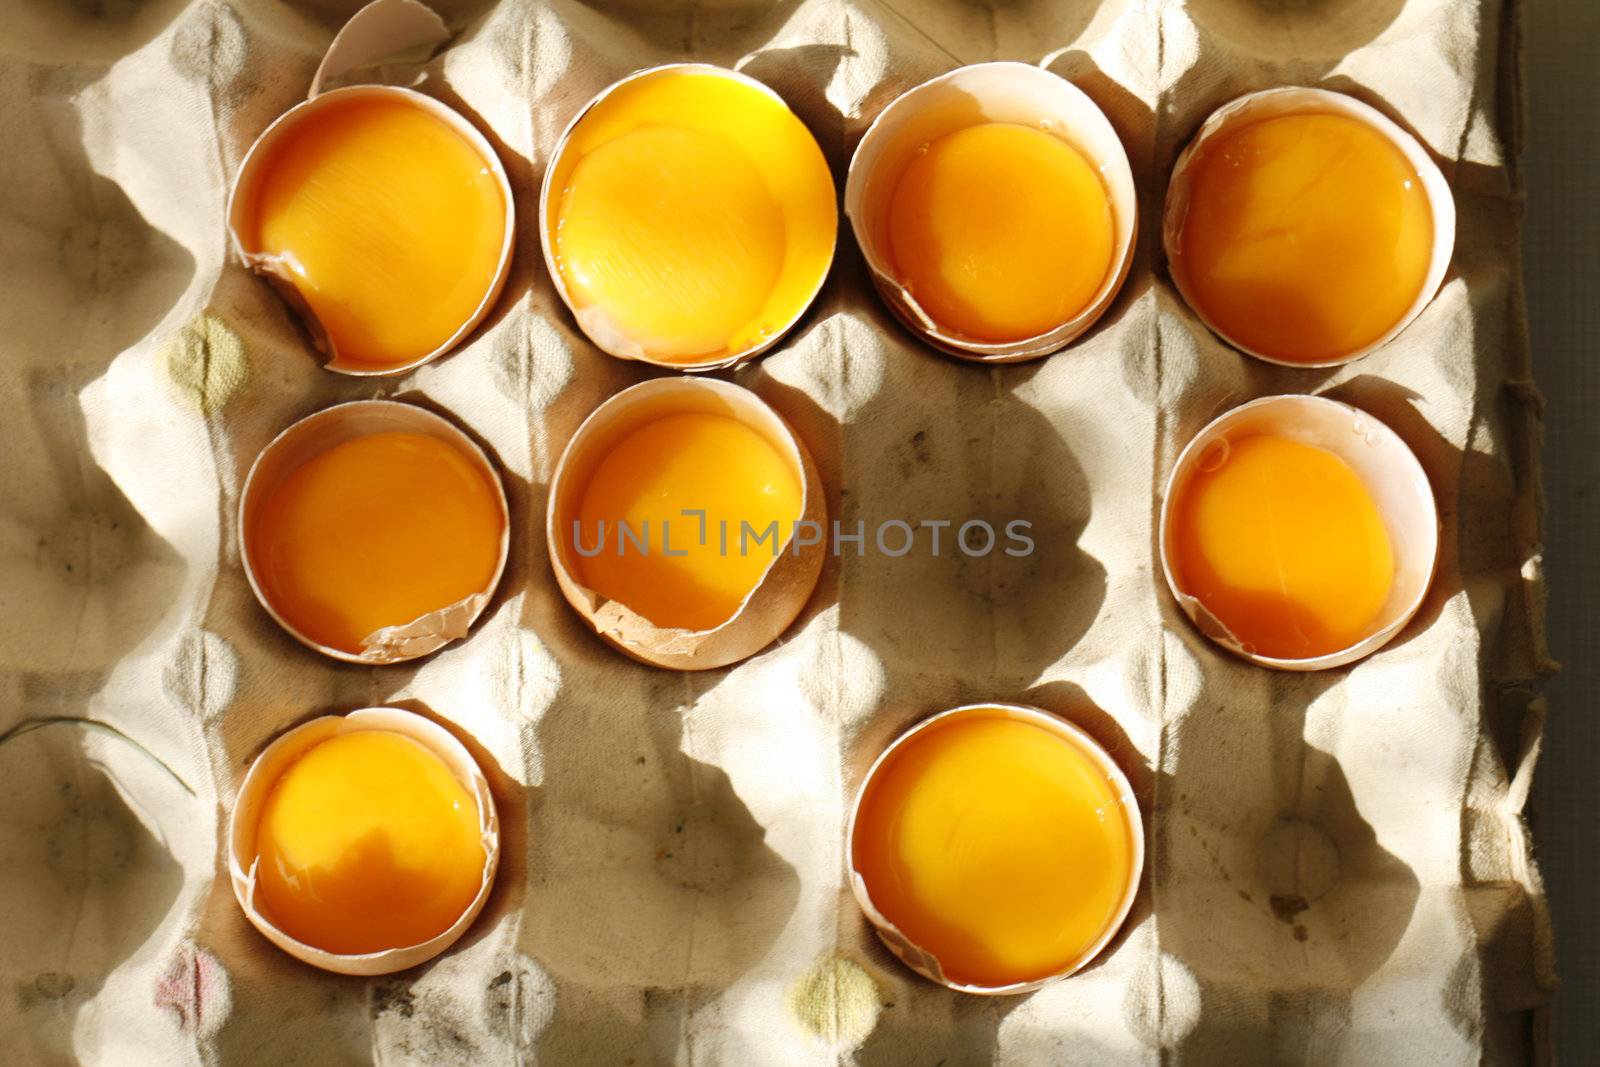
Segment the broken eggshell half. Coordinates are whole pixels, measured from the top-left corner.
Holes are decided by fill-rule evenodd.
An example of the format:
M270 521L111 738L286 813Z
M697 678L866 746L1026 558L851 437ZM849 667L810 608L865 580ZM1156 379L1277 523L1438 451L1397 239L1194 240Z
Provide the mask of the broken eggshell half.
M693 373L731 368L752 360L779 342L813 306L831 268L837 243L837 214L834 180L814 136L776 91L758 80L737 71L705 63L674 63L638 70L601 91L576 114L559 137L542 180L539 199L540 237L547 268L556 291L585 335L601 350L620 359L638 360L662 368ZM611 98L635 95L652 80L686 74L723 78L754 90L778 103L808 140L815 153L816 182L801 174L789 175L774 194L825 201L810 207L820 207L830 220L827 227L802 227L798 233L791 222L784 272L798 276L797 290L804 293L770 326L743 347L699 357L663 355L649 351L646 341L633 335L598 306L581 306L569 287L560 264L556 239L560 225L561 193L581 159L574 142L581 141L586 120L603 113ZM720 129L717 114L701 113L680 116L683 122L697 124L736 144L742 140L737 128Z
M242 160L229 197L227 215L230 243L241 262L270 282L305 328L315 348L326 357L326 370L362 377L402 375L455 348L479 325L500 296L511 267L516 225L513 192L500 158L484 135L461 114L432 97L408 88L384 85L352 85L323 92L323 82L409 49L436 44L450 36L441 18L416 0L376 0L353 15L335 38L314 77L308 99L287 110L260 134ZM431 115L461 135L483 160L500 191L504 215L498 263L491 282L474 309L444 342L403 362L378 364L344 358L295 285L291 268L278 257L253 249L247 241L259 185L278 143L305 123L316 122L321 111L362 97L399 99Z
M861 781L852 806L845 845L845 856L856 901L886 947L916 973L947 988L964 993L993 996L1015 995L1031 992L1076 973L1097 958L1125 924L1142 880L1146 845L1139 804L1126 774L1098 741L1072 722L1036 707L999 702L984 702L945 710L915 724L900 735L876 758ZM1055 974L1029 981L990 986L961 983L947 977L937 957L913 942L875 906L864 878L855 865L855 836L863 800L876 774L896 750L936 723L977 712L988 713L995 710L1063 737L1090 758L1116 787L1132 840L1132 862L1128 880L1115 915L1101 936L1080 956Z
M563 452L552 478L546 520L547 547L557 582L568 602L598 635L623 653L648 664L679 670L701 670L724 666L751 656L777 639L798 616L817 584L825 553L826 536L802 543L791 530L761 578L729 619L712 629L698 631L661 627L632 609L585 586L574 556L573 530L582 497L597 466L629 433L668 415L701 411L733 418L765 437L791 464L802 485L800 522L819 532L826 523L826 503L817 467L803 444L786 422L753 392L733 384L710 378L667 377L639 383L607 399L583 422Z
M1163 244L1171 278L1188 307L1212 333L1237 350L1258 359L1282 366L1305 368L1337 366L1358 359L1392 340L1421 313L1437 292L1450 266L1456 228L1455 206L1451 189L1436 163L1417 139L1380 111L1351 96L1329 90L1289 86L1252 93L1224 105L1211 114L1174 164L1163 211ZM1354 119L1368 125L1399 149L1420 178L1432 212L1433 241L1428 272L1414 301L1400 319L1376 341L1334 359L1318 362L1285 360L1256 351L1227 334L1208 317L1190 287L1182 251L1182 232L1189 209L1192 178L1189 172L1209 141L1225 133L1268 119L1291 114L1332 114Z
M447 729L422 716L393 707L375 707L316 718L290 730L272 741L255 759L238 790L228 829L229 870L233 891L248 921L269 940L296 959L334 973L366 976L393 973L430 960L454 944L480 913L492 888L500 853L500 833L496 809L486 776L468 750ZM449 928L435 937L419 944L363 954L336 954L297 940L274 924L257 905L255 894L259 857L254 840L261 813L275 783L302 754L335 735L364 730L387 731L411 738L440 758L477 804L485 861L481 886L469 906Z
M422 657L465 635L488 602L504 572L509 552L509 510L501 480L483 449L449 420L417 405L389 400L363 400L340 404L318 411L292 424L269 443L253 463L242 490L238 515L239 551L246 577L259 603L280 626L303 645L336 659L359 664L390 664ZM358 437L389 432L420 434L448 443L468 459L493 487L502 522L497 563L491 579L482 590L403 625L385 627L367 637L359 654L325 645L308 636L276 609L256 571L251 545L259 512L275 491L298 467L333 447Z
M1257 399L1226 412L1201 430L1180 453L1166 484L1160 516L1159 553L1166 582L1177 603L1202 634L1234 654L1262 666L1293 671L1312 671L1342 666L1372 654L1395 637L1418 611L1430 586L1437 561L1440 530L1435 498L1427 474L1411 449L1391 428L1371 415L1347 404L1319 396L1285 395ZM1349 465L1373 499L1392 547L1396 569L1388 597L1364 638L1343 649L1320 656L1296 659L1265 656L1251 649L1184 588L1172 526L1176 518L1174 505L1198 471L1213 469L1226 456L1233 440L1260 434L1274 435L1328 451Z
M1126 152L1114 128L1099 107L1075 85L1041 68L1015 62L991 62L959 68L907 91L888 105L867 130L850 161L843 206L877 289L893 313L913 332L949 355L986 363L1016 362L1037 358L1058 350L1088 330L1108 308L1129 273L1137 230L1137 196ZM1097 169L1110 202L1114 236L1112 267L1089 304L1071 318L1042 334L1016 341L983 342L942 326L921 307L912 291L896 277L888 244L886 217L897 183L920 148L941 136L982 123L1012 123L1044 129L1070 144Z

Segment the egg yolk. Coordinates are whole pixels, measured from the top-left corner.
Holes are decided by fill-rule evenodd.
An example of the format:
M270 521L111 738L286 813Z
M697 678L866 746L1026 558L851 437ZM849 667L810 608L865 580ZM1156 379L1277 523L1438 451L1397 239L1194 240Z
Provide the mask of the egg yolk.
M1134 842L1129 813L1117 786L1077 743L1041 726L986 709L944 719L906 741L879 766L862 793L853 839L853 860L878 911L916 945L934 956L949 979L966 984L996 986L1045 978L1078 964L1113 925L1134 875Z
M780 101L754 87L723 76L667 71L637 79L612 92L578 122L551 175L551 232L556 266L581 323L624 336L654 359L690 362L711 359L753 347L786 328L811 300L829 266L837 223L831 174L812 135Z
M665 628L712 629L731 618L787 544L802 513L803 486L793 464L759 432L729 416L696 412L671 415L646 424L622 439L597 465L578 506L575 563L583 584Z
M310 459L278 485L258 511L248 546L261 590L280 616L313 641L351 653L360 653L366 640L381 628L404 625L488 588L498 566L504 522L496 491L470 457L446 441L416 433L384 432L348 440Z
M246 252L263 254L309 308L340 360L381 368L420 359L446 343L473 316L492 289L499 267L508 208L490 164L473 144L439 117L404 99L357 95L335 100L291 128L265 158L240 238Z
M271 787L256 828L257 901L264 915L278 928L308 945L338 954L358 954L417 945L445 932L466 910L480 890L486 858L477 803L439 757L411 738L383 730L362 730L335 735L300 755Z
M1174 264L1199 311L1226 337L1262 355L1289 362L1326 362L1344 357L1378 340L1402 319L1421 293L1431 262L1433 236L1432 209L1418 173L1398 147L1367 123L1333 114L1289 114L1244 126L1206 145L1192 164L1190 197Z
M987 123L945 134L917 152L897 182L887 213L887 236L893 272L919 305L939 325L982 342L1017 342L1044 333L1071 320L1091 304L1113 269L1114 226L1109 196L1097 170L1072 145L1040 129L1009 123Z
M576 166L564 204L557 245L570 291L580 302L605 308L616 327L662 356L693 356L720 350L758 316L783 267L783 223L781 211L740 149L720 134L686 128L642 127L600 147Z
M1170 534L1176 546L1177 586L1195 598L1249 650L1274 658L1297 659L1339 652L1365 637L1388 598L1396 569L1390 540L1374 499L1351 467L1331 452L1277 436L1253 435L1211 445L1213 452L1175 499Z

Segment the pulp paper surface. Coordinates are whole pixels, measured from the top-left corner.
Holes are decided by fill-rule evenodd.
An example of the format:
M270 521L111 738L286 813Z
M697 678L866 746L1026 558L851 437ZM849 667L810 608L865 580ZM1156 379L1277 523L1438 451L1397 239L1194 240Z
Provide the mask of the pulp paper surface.
M454 36L429 60L364 73L435 94L481 126L506 161L521 212L516 265L498 309L460 350L395 381L328 374L272 289L229 257L223 211L238 162L264 126L303 96L332 35L357 5L326 0L7 0L0 21L0 852L0 1059L7 1063L255 1063L1114 1064L1279 1062L1518 1063L1540 1055L1538 1013L1551 983L1548 923L1522 817L1542 716L1537 432L1519 274L1519 89L1515 0L1123 0L976 4L889 0L451 2L439 6ZM1002 57L1040 64L1080 85L1106 112L1126 143L1141 196L1141 241L1128 282L1102 323L1063 353L992 369L945 358L908 336L878 301L847 231L820 303L779 347L734 375L790 419L819 463L834 518L867 538L829 561L812 604L779 644L733 668L687 675L637 665L603 645L562 601L546 561L543 514L550 471L574 428L601 400L652 371L596 352L557 299L538 248L537 185L557 135L588 98L633 69L687 57L736 67L778 90L816 134L839 179L865 125L900 91L960 64ZM915 977L877 943L849 896L843 824L862 772L892 738L923 715L985 698L1034 704L1063 714L1096 734L1127 767L1146 812L1150 863L1131 921L1103 959L1077 977L1023 998L966 998ZM1171 162L1210 111L1241 93L1288 82L1352 91L1409 127L1442 163L1461 211L1454 265L1438 297L1396 342L1333 372L1277 368L1240 356L1209 334L1174 294L1159 253L1159 210ZM1310 390L1358 405L1399 431L1431 475L1444 523L1440 572L1420 616L1391 646L1351 668L1304 677L1232 659L1193 630L1162 587L1154 531L1165 474L1186 440L1223 409L1259 395ZM456 729L491 776L505 836L500 880L484 914L452 952L407 973L367 981L319 973L280 953L249 927L231 896L222 844L235 787L255 753L291 723L383 703L419 710ZM502 465L512 506L512 565L473 634L420 663L361 668L317 657L277 628L251 597L236 551L237 491L256 452L292 420L337 401L377 395L425 400L467 426ZM1030 521L1033 554L965 556L950 539L895 559L876 549L874 531L893 521Z

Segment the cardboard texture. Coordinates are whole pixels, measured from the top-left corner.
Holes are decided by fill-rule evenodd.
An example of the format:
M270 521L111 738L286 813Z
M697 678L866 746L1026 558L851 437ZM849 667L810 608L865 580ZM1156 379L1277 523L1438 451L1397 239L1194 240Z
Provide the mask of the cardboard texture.
M230 256L224 218L229 185L254 137L305 94L331 38L357 5L326 0L7 0L0 12L0 417L0 1059L7 1063L954 1063L1524 1062L1543 1054L1541 1008L1552 983L1549 924L1522 817L1543 720L1538 397L1530 381L1520 276L1519 83L1516 0L1120 0L973 5L912 0L711 0L679 7L620 0L440 4L452 36L430 60L373 67L363 77L421 88L476 122L502 155L521 209L514 270L497 308L462 348L399 379L358 380L324 371L277 294ZM848 541L782 643L734 667L689 675L634 663L602 643L565 603L547 566L543 516L549 476L570 434L604 398L654 372L596 351L558 300L540 256L534 205L550 149L578 107L630 70L685 58L733 66L779 91L816 134L839 181L860 133L896 94L954 66L1000 58L1040 64L1077 84L1104 109L1126 145L1146 221L1158 219L1172 161L1212 110L1241 93L1286 83L1349 91L1408 127L1440 162L1459 208L1455 261L1437 297L1395 342L1346 367L1308 372L1247 359L1209 334L1171 289L1154 224L1143 227L1128 281L1102 320L1067 350L1033 363L988 368L944 357L910 336L884 307L850 238L817 305L780 346L730 376L766 399L804 438L845 534L865 524L864 553ZM849 894L843 845L848 807L865 768L910 723L944 708L989 699L1037 705L1079 722L1123 763L1147 816L1146 879L1124 933L1082 974L1021 998L966 997L916 977L879 944ZM1247 398L1316 391L1368 411L1398 431L1432 478L1443 524L1439 573L1421 612L1393 644L1350 668L1299 676L1245 664L1196 633L1163 587L1155 547L1161 488L1177 452L1211 417ZM248 925L229 889L225 834L235 789L253 757L292 723L371 705L400 705L451 727L488 773L502 824L502 867L483 915L447 954L400 975L362 980L318 972L277 950ZM418 400L465 425L503 469L512 515L510 569L471 636L424 660L382 668L339 664L299 646L255 604L236 554L237 493L255 454L292 421L333 402L376 396ZM956 525L1030 520L1033 554L966 557L952 545ZM935 557L925 530L908 556L878 552L873 532L887 519L951 521Z

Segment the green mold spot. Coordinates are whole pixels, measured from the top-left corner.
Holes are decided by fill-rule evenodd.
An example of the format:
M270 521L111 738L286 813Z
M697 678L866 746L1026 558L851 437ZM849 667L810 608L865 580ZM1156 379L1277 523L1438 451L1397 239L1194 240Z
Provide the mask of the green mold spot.
M800 1027L809 1034L832 1044L853 1048L861 1044L874 1030L882 1007L882 999L876 983L862 967L850 960L839 957L823 957L793 982L787 990L786 1002L790 1012Z
M249 363L242 341L234 331L218 318L208 314L198 316L167 341L161 352L169 376L182 393L190 398L207 414L220 410L238 391L249 377Z

